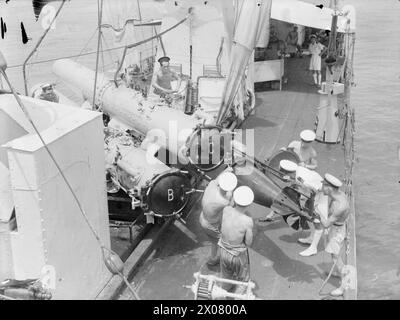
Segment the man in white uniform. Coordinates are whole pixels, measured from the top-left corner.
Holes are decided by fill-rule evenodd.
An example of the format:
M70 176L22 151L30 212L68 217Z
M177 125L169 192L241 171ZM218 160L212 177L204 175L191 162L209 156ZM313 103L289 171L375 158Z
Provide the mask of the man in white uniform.
M321 75L321 56L324 52L325 48L321 43L317 42L317 38L316 35L311 35L310 38L311 43L310 43L309 47L309 51L311 55L309 69L313 74L314 84L319 87L321 87L322 76Z

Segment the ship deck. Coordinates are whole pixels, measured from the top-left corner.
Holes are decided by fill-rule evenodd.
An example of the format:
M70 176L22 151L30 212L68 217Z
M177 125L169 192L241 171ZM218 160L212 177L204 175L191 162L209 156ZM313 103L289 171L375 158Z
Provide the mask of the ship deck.
M322 299L318 292L325 278L324 271L329 271L331 264L330 256L323 251L324 240L320 241L318 254L311 257L301 257L299 252L307 248L296 241L300 237L306 235L306 231L295 231L288 227L279 216L272 223L258 223L257 218L265 216L270 210L254 204L249 211L255 222L255 236L250 251L250 260L251 278L256 284L255 295L262 299ZM176 220L157 240L154 250L133 275L132 281L142 299L193 299L193 293L182 286L194 284L193 274L199 271L203 274L219 274L219 267L210 269L205 265L210 249L210 245L198 222L201 201L197 201L191 209L186 218L186 225ZM293 140L298 140L299 134L303 129L313 129L319 98L316 87L312 86L312 76L307 74L308 58L290 58L285 61L286 76L288 80L282 91L270 90L256 93L256 111L244 123L241 128L254 129L256 157L262 160L269 157L273 153ZM318 154L318 172L322 175L329 172L344 179L344 150L342 144L324 144L316 142L314 146ZM325 287L323 292L328 292L338 286L338 280L332 277ZM130 292L126 290L120 294L119 299L132 299Z

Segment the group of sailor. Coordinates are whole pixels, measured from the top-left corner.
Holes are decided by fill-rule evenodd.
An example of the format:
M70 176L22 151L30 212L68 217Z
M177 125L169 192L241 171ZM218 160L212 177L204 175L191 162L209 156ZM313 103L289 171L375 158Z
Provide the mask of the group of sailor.
M237 186L237 178L229 167L206 187L202 200L202 211L200 215L200 223L211 243L211 255L206 265L211 266L220 264L221 277L246 282L250 280L250 275L248 247L252 246L254 222L247 210L255 198L253 191L247 186ZM300 203L302 207L311 194L315 195L314 200L313 211L310 215L310 220L315 228L308 238L299 238L298 242L310 246L299 254L306 257L318 254L318 244L324 232L328 235L325 251L330 254L336 270L332 275L342 278L344 264L341 257L346 237L346 224L349 214L349 203L346 195L341 189L342 181L327 172L323 178L315 171L317 167L317 154L312 144L315 139L315 133L310 130L303 130L300 135L301 140L290 143L286 149L290 149L297 154L300 160L298 164L288 160L280 160L280 170L301 194ZM342 296L345 288L341 285L331 292L331 296ZM272 217L277 213L273 212L259 221L273 221ZM231 290L231 285L224 284L224 289ZM237 287L235 291L240 293L244 288Z
M238 182L237 178L231 169L227 169L214 180L211 181L205 190L202 200L202 211L200 215L200 224L207 235L211 243L211 254L207 264L209 266L220 264L222 278L248 282L250 280L248 247L251 246L253 239L253 230L254 224L252 218L248 215L247 210L254 199L254 193L249 187L245 186L237 187ZM231 290L233 286L224 282L223 287L226 290ZM235 291L238 293L244 288L239 288Z

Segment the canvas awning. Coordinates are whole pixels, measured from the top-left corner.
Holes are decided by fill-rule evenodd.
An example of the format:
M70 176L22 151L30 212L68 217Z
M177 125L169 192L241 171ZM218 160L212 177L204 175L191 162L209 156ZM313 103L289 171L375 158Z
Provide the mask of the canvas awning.
M334 10L327 7L320 8L313 4L295 0L272 0L271 17L273 19L314 28L326 30L330 30ZM356 21L355 20L355 10L353 6L349 5L346 5L341 8L343 15L338 17L338 32L346 32L347 23L349 18L350 28L349 32L355 32Z

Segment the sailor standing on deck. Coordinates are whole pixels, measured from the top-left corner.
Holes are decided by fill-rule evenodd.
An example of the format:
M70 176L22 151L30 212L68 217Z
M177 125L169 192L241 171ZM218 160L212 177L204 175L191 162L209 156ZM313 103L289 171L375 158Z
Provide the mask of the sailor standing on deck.
M322 76L321 73L321 57L325 49L325 48L321 43L317 42L317 38L314 34L310 36L310 38L309 51L311 55L309 69L313 74L314 84L319 87L321 87Z
M211 266L216 265L221 261L218 252L218 246L217 244L220 237L220 229L223 209L231 203L233 190L237 187L237 178L232 172L226 171L219 175L217 179L211 181L205 190L202 200L202 210L199 221L201 225L211 242L211 252L209 260L207 261L207 265Z
M300 160L299 165L307 168L308 169L315 170L317 167L317 154L315 150L312 146L313 141L315 140L316 134L311 130L303 130L300 134L301 141L293 141L288 145L287 149L291 149L299 156Z
M240 186L233 192L234 207L230 206L224 208L223 212L221 228L221 237L218 243L221 249L221 277L225 279L230 279L238 281L246 282L250 280L250 270L248 248L252 244L253 238L253 222L252 218L248 216L246 211L254 199L254 193L248 186ZM228 291L232 289L232 285L224 283L222 288ZM243 288L238 288L234 291L238 293L242 293Z
M343 281L343 279L344 264L340 255L342 250L340 249L345 245L344 241L346 237L346 222L349 216L350 210L349 203L346 194L340 190L342 183L339 179L327 173L324 178L322 190L324 194L328 196L328 219L320 215L319 219L315 219L316 223L320 221L324 228L329 228L328 241L325 251L331 254L332 259L336 266L339 273L338 275ZM330 294L334 296L340 296L344 294L343 282L340 287L332 291Z

